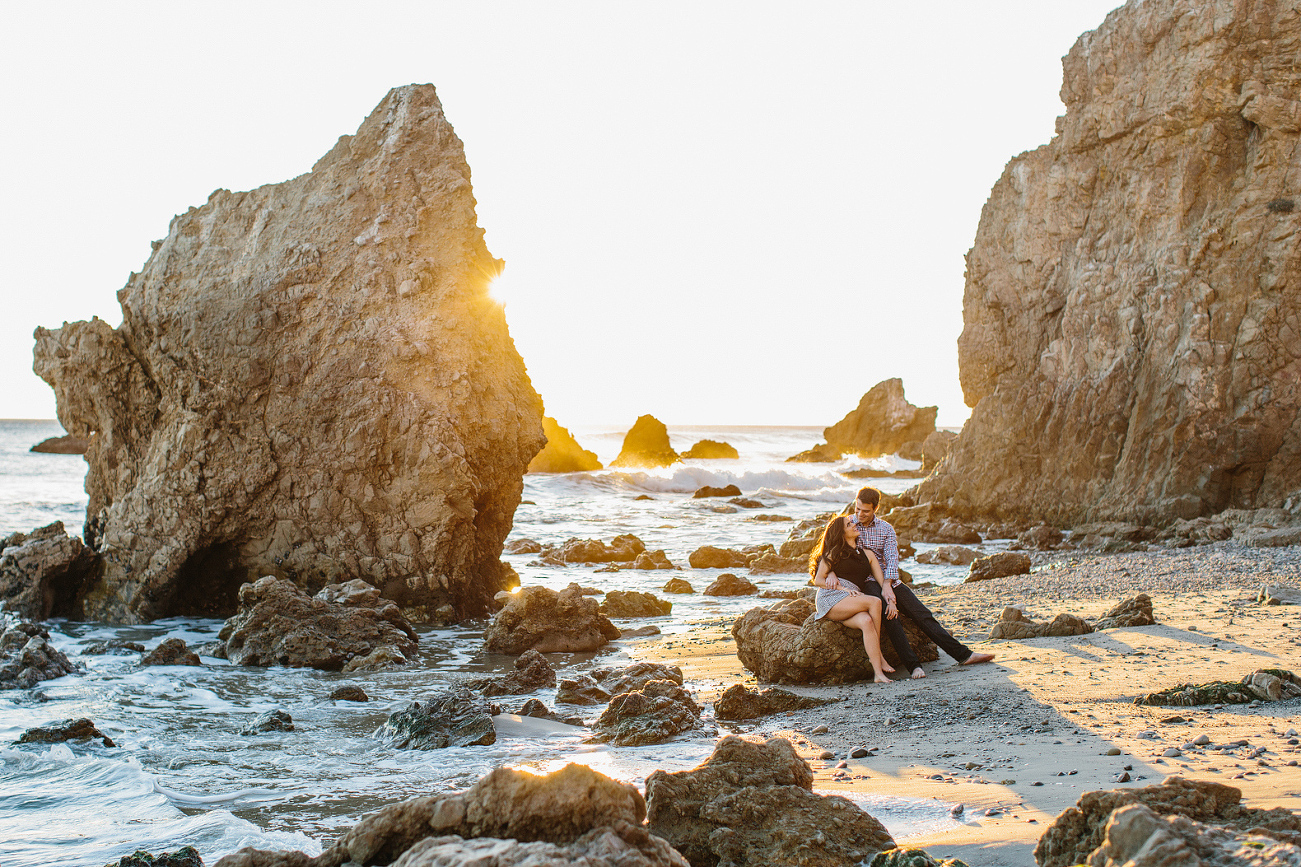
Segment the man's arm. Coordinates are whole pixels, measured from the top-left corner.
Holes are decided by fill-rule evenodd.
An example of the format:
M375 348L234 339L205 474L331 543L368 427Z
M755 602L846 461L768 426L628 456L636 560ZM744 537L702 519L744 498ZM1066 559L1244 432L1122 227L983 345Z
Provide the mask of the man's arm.
M892 526L887 523L885 526L887 530L884 535L883 550L883 560L882 565L887 585L891 587L899 580L898 567L898 547L896 534Z

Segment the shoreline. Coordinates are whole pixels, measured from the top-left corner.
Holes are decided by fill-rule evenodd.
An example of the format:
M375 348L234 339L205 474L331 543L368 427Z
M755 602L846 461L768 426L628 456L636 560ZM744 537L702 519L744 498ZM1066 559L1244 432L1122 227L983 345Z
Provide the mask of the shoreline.
M1034 865L1033 846L1055 818L1087 791L1153 786L1172 774L1241 788L1247 807L1301 809L1301 766L1301 748L1285 735L1301 712L1301 698L1249 705L1166 707L1135 706L1133 697L1186 683L1238 679L1261 667L1301 671L1301 645L1287 633L1301 621L1301 606L1257 604L1260 585L1301 588L1301 548L1255 549L1231 542L1193 548L1079 556L1015 577L926 590L919 594L944 626L974 648L997 654L994 663L964 668L942 654L924 680L781 688L804 695L843 699L832 705L747 722L733 729L750 737L787 736L814 769L816 790L826 793L893 796L964 804L962 823L953 829L900 838L898 844L925 849L935 857L958 857L973 865ZM728 624L715 618L690 633L637 641L628 652L637 659L677 664L702 701L712 701L728 686L768 687L740 666ZM1141 591L1151 595L1157 624L1070 637L983 641L1006 605L1023 604L1031 618L1046 621L1062 611L1091 618ZM1203 733L1212 743L1169 758L1161 754L1170 747L1182 748ZM848 756L857 747L878 747L880 752L857 760ZM1241 739L1250 746L1216 750ZM1115 781L1128 765L1131 782Z

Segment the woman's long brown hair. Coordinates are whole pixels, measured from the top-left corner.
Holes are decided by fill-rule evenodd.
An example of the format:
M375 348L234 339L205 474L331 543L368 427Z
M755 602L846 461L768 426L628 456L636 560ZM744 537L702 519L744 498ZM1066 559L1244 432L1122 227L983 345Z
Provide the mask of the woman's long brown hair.
M827 525L818 543L810 554L809 565L810 575L816 575L818 562L826 556L829 563L853 554L855 549L845 543L844 536L844 522L850 520L849 516L839 516L831 520Z

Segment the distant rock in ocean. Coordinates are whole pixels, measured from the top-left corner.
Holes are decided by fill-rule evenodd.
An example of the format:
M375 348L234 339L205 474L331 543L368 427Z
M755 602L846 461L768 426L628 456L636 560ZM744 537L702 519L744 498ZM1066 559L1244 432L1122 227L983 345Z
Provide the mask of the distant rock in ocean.
M680 457L671 445L666 426L652 415L643 415L638 418L633 427L625 437L620 453L610 466L625 468L652 468L666 466L679 461Z
M683 459L708 459L712 460L725 459L737 459L739 454L736 448L728 443L706 439L697 442L679 456Z
M1301 222L1294 156L1301 141L1301 67L1297 63L1296 11L1285 5L1226 5L1214 15L1191 14L1186 0L1151 0L1123 5L1078 40L1063 61L1064 113L1049 144L1011 159L987 201L967 263L963 331L959 341L960 380L972 415L945 462L921 488L917 498L960 511L1044 520L1061 525L1103 520L1167 523L1225 510L1282 506L1301 489L1301 324L1301 263L1296 241Z
M862 396L857 407L837 423L824 429L825 442L788 459L795 462L833 462L848 454L870 457L898 454L908 459L921 459L922 443L934 432L938 407L916 407L906 400L901 378L892 378L878 383Z
M527 469L528 473L547 473L586 472L604 468L595 453L582 448L570 432L551 417L543 416L543 429L547 444L530 462Z
M71 436L90 438L86 542L102 556L104 573L76 596L86 618L135 623L180 614L225 617L235 612L239 585L264 575L288 578L312 594L327 584L363 578L419 621L448 604L460 618L482 614L514 577L498 560L531 458L543 447L542 407L508 332L501 306L488 296L488 284L503 266L485 247L463 150L430 84L391 90L353 136L344 136L307 174L239 194L217 189L205 204L176 217L144 266L119 293L124 322L116 330L99 318L36 331L35 369L56 391L59 419Z
M39 453L84 455L89 447L89 439L68 435L46 438L30 448L31 452Z

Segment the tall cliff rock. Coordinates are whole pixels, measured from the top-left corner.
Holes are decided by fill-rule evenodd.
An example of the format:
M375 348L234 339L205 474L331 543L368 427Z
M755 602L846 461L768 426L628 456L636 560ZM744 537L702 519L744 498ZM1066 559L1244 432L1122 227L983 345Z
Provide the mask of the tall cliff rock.
M205 204L175 218L141 271L118 293L124 323L115 330L99 319L36 332L35 369L56 391L59 419L71 435L90 437L86 539L103 557L103 577L80 593L85 617L130 622L182 613L233 614L240 583L270 573L311 590L361 577L418 618L448 603L462 616L480 613L513 576L497 559L520 497L524 470L543 443L540 403L487 285L502 267L484 245L461 142L445 117L432 85L393 89L352 136L344 136L307 174L240 194L218 189Z
M974 411L947 461L919 490L919 497L964 511L1042 518L1062 522L1116 518L1160 522L1223 510L1281 505L1301 487L1301 165L1301 3L1296 0L1133 0L1079 39L1063 62L1065 114L1051 143L1013 159L991 192L968 259L959 365L965 398Z

